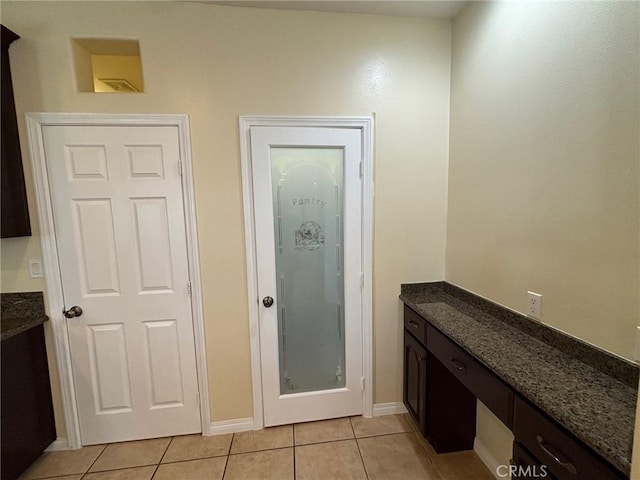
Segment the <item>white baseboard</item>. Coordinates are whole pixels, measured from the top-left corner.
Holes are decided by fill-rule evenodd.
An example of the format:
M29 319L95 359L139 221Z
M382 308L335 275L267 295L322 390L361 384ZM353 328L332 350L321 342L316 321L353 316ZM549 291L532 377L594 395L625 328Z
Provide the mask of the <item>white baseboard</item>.
M217 435L255 430L256 429L253 417L248 417L246 418L242 418L215 422L211 422L208 435ZM407 411L403 403L401 402L391 402L389 403L374 404L373 409L373 416L377 416L406 413Z
M373 416L380 416L394 414L398 414L407 413L406 408L402 402L391 402L387 403L381 403L373 405Z
M473 450L484 464L490 471L494 477L498 480L504 480L509 477L500 477L498 474L498 468L500 464L481 441L480 442L477 437L474 440Z
M67 438L65 437L57 437L55 441L50 444L45 450L45 451L49 452L53 451L70 450L72 446L70 446Z
M217 435L255 430L254 420L252 416L246 418L241 418L229 420L213 422L210 424L209 435Z

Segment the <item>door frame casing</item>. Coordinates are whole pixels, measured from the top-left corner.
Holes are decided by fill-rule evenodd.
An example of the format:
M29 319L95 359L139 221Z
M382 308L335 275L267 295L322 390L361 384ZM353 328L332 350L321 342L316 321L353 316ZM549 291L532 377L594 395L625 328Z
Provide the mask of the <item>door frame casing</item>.
M255 126L348 128L361 130L362 138L362 296L362 316L363 416L368 417L373 416L373 347L372 303L373 221L373 199L374 195L373 174L373 117L365 116L338 116L334 117L298 116L251 116L239 116L239 126L242 174L248 301L253 399L253 419L254 429L264 428L262 380L260 345L259 306L257 279L257 250L252 177L250 128Z
M56 243L56 237L43 138L43 127L50 126L168 126L177 128L182 170L182 191L189 275L191 286L191 299L192 315L202 434L211 435L210 410L200 268L189 122L188 116L183 114L86 114L64 113L25 113L31 162L37 201L47 305L53 336L67 437L68 447L74 449L82 447L78 409L75 393L76 385L73 373L66 320L62 313L64 305L60 265Z

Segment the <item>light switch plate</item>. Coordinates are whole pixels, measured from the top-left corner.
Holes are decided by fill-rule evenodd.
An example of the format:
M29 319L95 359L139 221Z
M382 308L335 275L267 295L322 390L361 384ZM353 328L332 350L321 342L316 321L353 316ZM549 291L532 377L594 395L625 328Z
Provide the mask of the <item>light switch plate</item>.
M636 326L636 332L635 353L635 359L636 363L640 363L640 326Z
M43 276L42 264L40 259L30 259L29 262L29 266L30 278L42 278Z

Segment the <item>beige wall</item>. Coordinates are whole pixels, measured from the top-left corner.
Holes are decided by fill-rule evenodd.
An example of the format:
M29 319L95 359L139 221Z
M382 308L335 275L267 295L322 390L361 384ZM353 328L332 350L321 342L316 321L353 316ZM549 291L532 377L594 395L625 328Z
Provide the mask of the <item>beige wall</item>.
M514 435L510 429L499 419L495 416L491 410L478 400L477 403L476 426L476 436L474 448L476 450L484 449L491 457L495 462L497 466L504 465L510 465L510 461L512 457ZM480 448L477 443L481 444Z
M2 22L24 37L10 49L19 119L26 111L186 113L190 115L203 287L210 389L214 421L252 416L251 382L240 167L237 121L240 114L335 115L376 115L374 299L375 403L401 401L402 368L398 294L400 282L443 279L444 274L451 34L449 21L260 10L187 3L126 2L114 8L113 2L2 2ZM78 93L73 80L71 36L139 38L145 86L145 94L109 94ZM29 282L23 284L24 267L6 270L3 259L2 279L19 290ZM39 255L38 237L19 241L18 255ZM21 120L22 143L27 171L31 168ZM35 212L32 185L28 185L32 216ZM13 263L25 265L23 258Z
M20 237L4 239L0 240L1 255L0 259L1 263L1 270L2 274L0 279L1 291L4 293L30 291L42 291L45 287L45 283L43 278L30 279L29 268L29 260L41 260L41 252L38 240L38 232L37 219L33 207L30 220L32 225L33 237ZM26 180L30 185L30 178Z
M523 313L528 289L543 295L542 322L629 359L633 357L639 308L639 163L640 97L639 80L640 42L638 36L639 4L619 2L502 2L470 4L453 23L451 128L446 269L447 280Z
M631 360L633 356L639 310L639 167L640 96L639 81L640 44L638 36L639 4L628 2L514 2L470 3L453 23L450 160L446 266L447 280L523 313L528 289L543 294L543 322ZM501 428L479 407L477 437L500 463L508 459L510 440Z

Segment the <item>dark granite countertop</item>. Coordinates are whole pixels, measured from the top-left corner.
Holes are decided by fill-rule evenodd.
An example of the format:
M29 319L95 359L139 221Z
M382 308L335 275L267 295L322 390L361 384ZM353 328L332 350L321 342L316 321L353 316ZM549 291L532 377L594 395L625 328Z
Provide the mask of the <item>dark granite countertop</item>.
M0 294L0 306L1 304L0 318L1 340L6 340L37 325L44 323L48 318L45 313L43 296L42 292L23 292L19 293L4 293Z
M403 285L400 299L437 328L465 349L507 383L624 473L629 475L632 449L638 382L638 366L490 302L445 282Z

